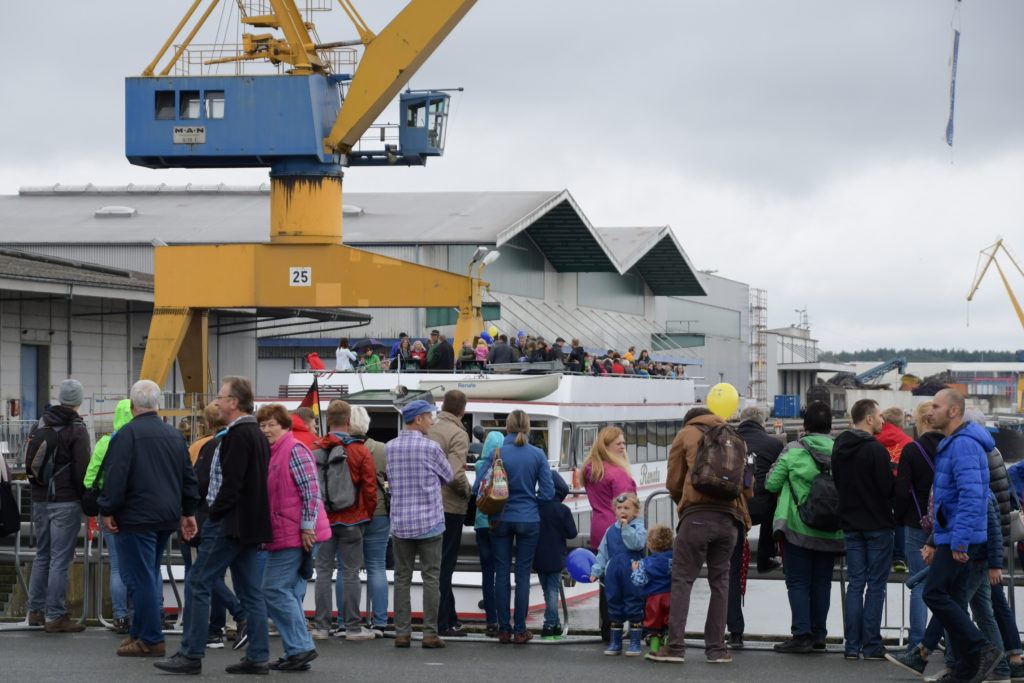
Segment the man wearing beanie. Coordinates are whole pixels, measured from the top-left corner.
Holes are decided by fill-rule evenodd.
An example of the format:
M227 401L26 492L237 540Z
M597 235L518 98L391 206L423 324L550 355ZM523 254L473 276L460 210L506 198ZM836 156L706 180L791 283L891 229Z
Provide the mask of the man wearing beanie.
M31 488L31 518L37 537L37 548L30 579L28 596L29 626L44 626L47 633L78 632L85 628L84 624L73 621L68 617L65 603L70 569L82 520L81 498L84 492L84 479L91 455L90 438L84 423L77 411L83 400L83 386L77 379L65 379L59 387L59 404L48 407L32 432L47 426L57 431L57 449L54 458L53 476L48 486L41 486L33 482Z

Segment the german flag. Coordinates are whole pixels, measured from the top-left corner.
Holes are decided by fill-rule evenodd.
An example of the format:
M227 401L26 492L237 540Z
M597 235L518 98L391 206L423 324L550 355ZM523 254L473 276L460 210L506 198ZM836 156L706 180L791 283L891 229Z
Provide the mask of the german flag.
M318 385L318 379L315 375L312 384L305 397L299 405L299 407L310 407L316 416L318 425L320 426L322 432L323 428L320 410L320 403Z

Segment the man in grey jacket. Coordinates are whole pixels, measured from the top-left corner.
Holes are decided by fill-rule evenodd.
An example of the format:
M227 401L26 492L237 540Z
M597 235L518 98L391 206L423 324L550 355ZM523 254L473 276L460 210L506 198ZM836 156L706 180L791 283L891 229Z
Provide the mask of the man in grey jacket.
M431 427L428 438L440 444L446 455L454 476L453 480L442 487L445 527L442 544L441 570L439 583L440 599L438 614L438 632L441 637L460 637L466 635L458 621L452 587L452 578L457 561L462 535L463 523L471 493L471 488L465 473L469 444L468 434L461 420L465 413L467 398L460 390L449 390L446 394L436 423Z

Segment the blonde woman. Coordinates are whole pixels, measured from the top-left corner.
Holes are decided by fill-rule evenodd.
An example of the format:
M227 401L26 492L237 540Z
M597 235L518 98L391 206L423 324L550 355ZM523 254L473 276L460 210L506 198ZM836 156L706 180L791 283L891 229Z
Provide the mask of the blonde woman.
M551 471L545 454L538 448L529 444L530 419L522 410L514 410L507 416L505 440L496 451L507 473L509 492L508 500L501 512L491 516L490 538L492 547L495 576L494 590L499 643L524 644L534 636L526 628L526 619L529 608L530 579L534 555L539 537L540 517L538 503L549 500L555 495ZM515 547L516 588L515 593L514 634L510 617L511 585L510 578L513 556L513 543ZM492 461L486 458L476 478L477 482L485 481L490 471Z
M637 493L637 486L631 475L623 430L617 427L606 427L599 433L583 466L583 485L592 508L590 539L591 548L596 555L607 529L615 523L616 516L612 501L617 496L623 493ZM609 642L611 634L604 584L599 587L599 622L603 641Z

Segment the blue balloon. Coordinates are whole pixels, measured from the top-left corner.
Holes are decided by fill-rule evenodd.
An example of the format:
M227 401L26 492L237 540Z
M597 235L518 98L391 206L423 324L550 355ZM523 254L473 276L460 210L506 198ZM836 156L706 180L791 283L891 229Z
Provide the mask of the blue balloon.
M492 343L493 340L490 334L485 330L480 333L480 338L484 339L488 344Z
M567 555L566 567L570 575L578 582L586 583L590 583L591 570L596 561L594 553L585 548L576 548Z

